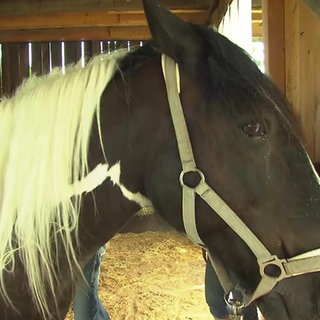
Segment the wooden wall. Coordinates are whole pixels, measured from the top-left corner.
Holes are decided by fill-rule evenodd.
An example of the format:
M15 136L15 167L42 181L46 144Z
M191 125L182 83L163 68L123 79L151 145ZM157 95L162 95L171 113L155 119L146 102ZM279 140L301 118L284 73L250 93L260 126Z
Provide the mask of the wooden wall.
M140 45L140 41L93 40L93 41L63 41L24 42L7 42L1 44L2 52L2 61L0 61L0 95L11 95L24 79L33 74L41 75L46 74L51 71L54 67L63 67L76 62L82 59L83 63L91 58L92 56L103 52L108 53L119 48L128 49Z
M301 122L304 134L306 138L307 146L313 160L319 162L320 160L320 20L302 0L285 0L285 37L286 49L285 54L286 88L285 88L287 96L293 105L294 110Z
M142 0L119 1L109 0L0 0L0 43L2 51L2 65L0 65L0 94L11 94L24 78L33 73L42 74L48 72L52 67L61 66L61 51L65 53L66 57L65 64L77 61L80 56L80 41L87 43L84 55L88 58L100 51L99 45L109 41L126 42L130 40L133 46L139 40L150 38L150 34L142 6ZM204 24L207 18L211 0L200 0L196 2L184 0L161 0L162 4L168 7L185 20L196 23ZM29 42L32 42L32 67L30 63L30 50L28 51ZM65 48L62 50L62 40Z
M264 35L266 47L266 63L267 71L277 84L284 91L292 105L295 113L300 121L308 150L313 161L320 162L320 20L312 10L301 0L263 0L263 9Z
M138 40L150 38L150 34L142 6L142 0L119 1L109 0L0 0L0 40L2 59L0 59L0 95L5 94L10 95L21 82L25 78L33 73L44 74L56 66L62 66L62 50L65 54L65 65L77 61L80 57L80 43L85 41L85 57L89 58L94 54L107 51L106 42L129 42L134 46ZM206 21L211 0L188 1L184 0L161 0L162 4L168 7L185 20L201 24ZM30 63L30 42L32 42L32 63ZM101 42L105 47L100 51Z
M145 39L151 37L148 28L142 5L142 0L118 1L108 0L0 0L0 42L45 41L74 40L129 39ZM207 19L209 6L212 0L199 0L195 1L179 0L161 0L160 2L184 19L195 23L204 24Z

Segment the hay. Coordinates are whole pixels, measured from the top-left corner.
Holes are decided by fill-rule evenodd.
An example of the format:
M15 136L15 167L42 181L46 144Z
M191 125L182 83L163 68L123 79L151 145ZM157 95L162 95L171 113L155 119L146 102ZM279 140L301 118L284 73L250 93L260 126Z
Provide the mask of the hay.
M101 268L99 296L110 314L112 320L197 320L212 319L204 297L204 277L205 263L202 257L200 248L192 244L186 239L175 232L146 232L138 234L130 233L117 235L111 240ZM72 320L73 316L71 311L66 319Z

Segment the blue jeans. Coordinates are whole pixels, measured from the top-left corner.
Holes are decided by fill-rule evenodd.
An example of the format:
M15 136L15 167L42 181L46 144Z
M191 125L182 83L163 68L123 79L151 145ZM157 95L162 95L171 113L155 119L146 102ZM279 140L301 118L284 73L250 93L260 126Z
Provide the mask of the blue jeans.
M211 313L214 317L223 319L224 318L228 318L230 314L230 308L224 299L224 291L214 270L209 259L207 261L205 275L205 297ZM244 309L243 320L258 320L258 316L256 307L254 305L250 305Z
M98 297L98 290L100 267L101 262L107 246L102 246L97 252L88 262L83 269L84 279L80 279L76 287L76 290L73 302L74 316L75 320L110 320L109 316Z

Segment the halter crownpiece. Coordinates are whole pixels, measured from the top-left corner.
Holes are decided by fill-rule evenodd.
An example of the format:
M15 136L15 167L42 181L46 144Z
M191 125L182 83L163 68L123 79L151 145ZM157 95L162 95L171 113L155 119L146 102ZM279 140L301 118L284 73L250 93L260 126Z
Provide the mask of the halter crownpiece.
M261 278L260 282L254 292L248 296L243 289L244 295L241 308L249 304L258 298L270 292L278 282L284 279L298 275L320 271L320 249L313 250L303 254L287 259L280 259L276 255L272 255L269 251L248 227L213 189L206 183L204 173L198 169L196 165L179 95L180 91L180 78L178 65L168 56L162 55L161 60L163 73L166 86L169 105L177 141L178 148L182 167L182 171L179 178L182 189L182 212L184 227L187 235L192 241L201 245L205 246L198 233L196 225L195 210L195 199L196 195L200 196L213 210L213 212L226 222L229 226L248 246L256 257L260 272ZM235 288L234 287L225 269L220 262L209 253L209 257L224 289L227 294ZM195 186L190 186L185 183L183 177L191 172L199 174L199 183ZM270 268L276 270L276 274L270 272Z

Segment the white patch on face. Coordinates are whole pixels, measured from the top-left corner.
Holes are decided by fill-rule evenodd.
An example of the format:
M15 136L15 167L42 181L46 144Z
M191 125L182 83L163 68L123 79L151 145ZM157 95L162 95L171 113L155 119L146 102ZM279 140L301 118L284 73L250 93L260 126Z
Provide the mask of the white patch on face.
M108 164L99 164L85 177L81 180L71 185L71 195L78 195L85 192L87 193L92 191L104 182L108 177L116 185L119 187L125 197L131 201L133 201L140 205L144 214L150 211L150 213L154 210L151 201L140 193L133 193L120 183L120 175L121 171L120 166L120 162L118 162L110 168Z

